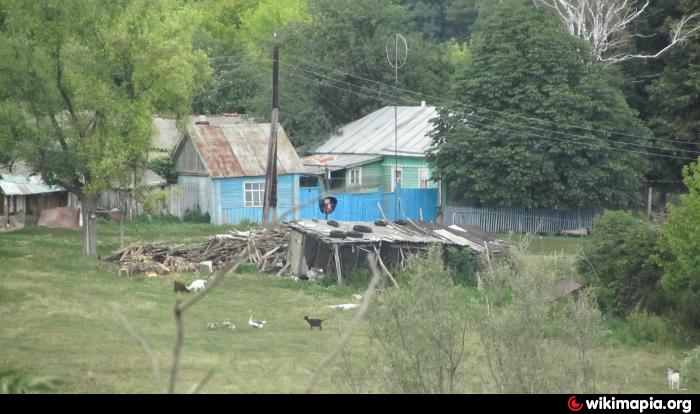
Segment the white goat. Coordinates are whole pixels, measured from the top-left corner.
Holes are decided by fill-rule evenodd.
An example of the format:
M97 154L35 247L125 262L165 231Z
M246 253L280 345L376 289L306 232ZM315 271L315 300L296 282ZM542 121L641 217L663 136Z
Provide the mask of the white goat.
M194 281L193 281L190 286L187 287L187 290L190 291L195 290L193 291L197 292L200 290L204 289L207 282L207 280L203 279L198 279Z
M667 379L668 377L669 388L672 389L679 389L680 383L680 374L672 371L674 370L668 368Z

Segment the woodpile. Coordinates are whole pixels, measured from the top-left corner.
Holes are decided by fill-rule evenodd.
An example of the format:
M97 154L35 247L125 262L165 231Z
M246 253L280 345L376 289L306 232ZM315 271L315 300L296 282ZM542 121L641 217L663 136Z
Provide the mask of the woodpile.
M235 256L245 251L247 255L247 262L254 265L262 272L276 271L277 275L284 273L289 267L287 258L288 244L288 229L279 228L266 231L262 230L240 231L234 231L209 237L197 245L189 247L172 243L161 242L155 243L138 243L132 244L115 252L106 258L107 262L118 263L120 267L120 274L127 274L153 272L162 275L172 272L196 272L205 269L218 269Z

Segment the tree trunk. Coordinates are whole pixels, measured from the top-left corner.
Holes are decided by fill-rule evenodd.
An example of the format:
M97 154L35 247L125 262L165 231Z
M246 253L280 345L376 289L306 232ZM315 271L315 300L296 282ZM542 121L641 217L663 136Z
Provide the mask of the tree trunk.
M95 197L88 195L83 195L80 199L82 208L81 209L81 213L83 221L83 241L82 250L84 254L91 256L97 256L97 222L95 213L96 199Z

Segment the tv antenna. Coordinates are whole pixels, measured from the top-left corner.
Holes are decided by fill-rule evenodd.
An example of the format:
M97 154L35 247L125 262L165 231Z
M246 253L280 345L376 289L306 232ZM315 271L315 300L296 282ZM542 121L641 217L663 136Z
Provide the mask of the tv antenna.
M385 49L387 60L392 68L394 68L395 76L395 87L398 87L398 69L406 63L408 49L406 39L400 34L396 33L390 35L387 40ZM397 106L394 104L395 142L395 165L394 169L393 180L395 203L395 219L399 218L398 180L398 133L397 110Z

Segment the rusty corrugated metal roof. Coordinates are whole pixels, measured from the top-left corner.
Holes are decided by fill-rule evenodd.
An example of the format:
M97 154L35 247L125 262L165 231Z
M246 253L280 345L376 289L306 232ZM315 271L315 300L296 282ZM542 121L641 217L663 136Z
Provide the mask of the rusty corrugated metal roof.
M266 171L267 156L270 133L270 124L239 123L241 124L211 125L193 125L190 137L205 167L211 176L215 178L253 176L264 176ZM278 174L305 173L305 169L284 130L279 125L278 130Z

